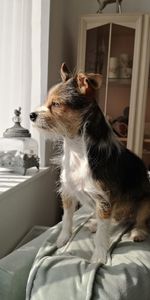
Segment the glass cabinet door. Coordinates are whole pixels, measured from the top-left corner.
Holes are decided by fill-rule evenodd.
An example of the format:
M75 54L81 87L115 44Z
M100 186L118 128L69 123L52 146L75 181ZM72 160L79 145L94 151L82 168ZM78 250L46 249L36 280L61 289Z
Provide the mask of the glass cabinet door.
M103 82L98 95L98 103L100 107L109 121L118 139L132 150L133 146L135 112L136 100L136 95L138 88L138 75L140 55L140 47L142 34L141 30L142 22L142 15L135 16L115 15L94 15L92 16L86 16L82 18L80 31L78 53L78 60L77 67L78 69L86 72L101 73L103 76Z
M99 104L103 112L105 111L106 90L106 83L107 73L109 44L110 26L108 23L107 25L101 26L88 30L87 31L87 40L86 44L85 61L85 72L90 73L99 73L103 75L103 83L101 88L99 92L98 98Z
M108 58L108 65L106 81L106 89L105 106L104 113L107 117L111 124L114 131L120 140L126 144L127 144L128 129L129 121L130 102L131 84L132 71L134 52L135 29L130 28L123 26L112 24L110 26L110 52Z

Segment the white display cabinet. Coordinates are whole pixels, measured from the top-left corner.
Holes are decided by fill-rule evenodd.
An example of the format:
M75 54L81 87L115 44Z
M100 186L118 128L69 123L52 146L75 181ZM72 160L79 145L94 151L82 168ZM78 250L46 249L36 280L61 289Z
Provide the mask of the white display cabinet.
M99 73L103 74L103 83L98 95L98 102L100 107L111 123L118 138L130 149L143 158L148 166L150 165L150 106L149 102L150 92L150 85L148 84L149 78L150 40L150 22L148 14L96 14L81 16L81 21L79 35L77 69L81 71Z

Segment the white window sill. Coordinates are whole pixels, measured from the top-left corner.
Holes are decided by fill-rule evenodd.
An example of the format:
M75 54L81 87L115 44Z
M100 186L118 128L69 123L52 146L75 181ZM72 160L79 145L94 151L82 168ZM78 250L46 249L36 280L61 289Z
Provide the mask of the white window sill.
M17 174L12 171L5 170L1 168L0 169L0 198L2 198L2 197L10 194L14 191L21 188L30 182L32 182L49 171L49 167L44 167L46 168L40 168L39 172L36 168L34 168L28 169L26 175L21 175Z

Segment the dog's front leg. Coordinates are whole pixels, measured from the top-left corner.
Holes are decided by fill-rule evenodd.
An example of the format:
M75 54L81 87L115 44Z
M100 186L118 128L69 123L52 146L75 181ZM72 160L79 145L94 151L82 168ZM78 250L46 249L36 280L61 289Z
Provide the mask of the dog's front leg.
M100 204L99 206L99 202L97 202L96 209L97 226L97 230L94 239L95 245L95 249L92 257L92 261L95 262L100 262L104 264L106 263L107 259L107 255L109 246L110 238L110 224L111 220L110 216L111 212L109 208L105 210L104 211Z
M63 208L64 212L62 222L62 229L60 235L58 236L57 243L57 247L59 248L65 245L68 241L72 233L72 224L73 214L75 210L76 205L76 201L71 199L68 195L64 195L63 193L62 198Z

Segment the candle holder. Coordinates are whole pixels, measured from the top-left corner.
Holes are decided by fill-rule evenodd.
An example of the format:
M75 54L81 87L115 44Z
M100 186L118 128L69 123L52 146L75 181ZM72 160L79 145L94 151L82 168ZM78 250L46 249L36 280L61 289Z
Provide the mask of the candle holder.
M21 108L19 107L19 108L14 110L14 116L12 119L14 123L14 125L10 128L6 129L4 133L2 138L0 138L0 167L3 168L9 169L21 174L25 175L27 170L28 169L35 166L39 171L39 167L38 146L37 141L32 138L30 133L29 130L21 126Z

